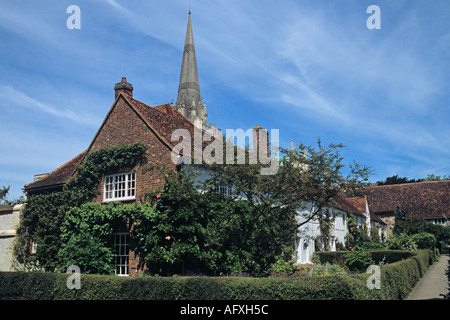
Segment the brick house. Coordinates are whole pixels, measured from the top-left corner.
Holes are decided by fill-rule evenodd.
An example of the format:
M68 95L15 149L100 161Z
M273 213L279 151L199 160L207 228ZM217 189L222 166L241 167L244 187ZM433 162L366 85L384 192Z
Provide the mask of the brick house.
M164 182L156 173L150 171L142 173L140 169L149 164L162 166L168 169L174 169L178 166L172 159L172 152L179 142L171 139L176 128L186 130L192 137L197 134L217 136L214 125L208 123L206 109L200 91L190 13L188 23L179 84L177 102L165 104L153 107L138 100L133 96L133 87L124 76L114 87L114 101L98 130L86 150L50 173L38 177L24 188L27 195L60 190L77 173L77 166L81 164L87 155L103 147L108 147L131 144L137 142L143 143L147 149L147 158L145 163L103 175L97 194L92 201L99 203L118 201L126 204L141 201L141 197L151 190L162 187ZM330 244L332 249L336 249L336 242L343 242L347 231L347 216L356 215L358 225L368 224L368 227L377 227L384 230L397 203L411 215L427 212L427 218L448 217L449 189L450 182L440 184L417 184L418 187L401 187L391 186L370 188L361 198L348 198L341 194L333 200L329 213L337 217ZM314 242L311 237L320 236L318 224L313 221L297 237L295 250L298 263L309 262L314 249ZM118 274L134 274L142 272L137 258L133 253L126 250L129 245L127 233L117 233L114 237L114 246L125 249L127 253L122 256L116 269ZM262 127L256 125L253 129L253 136L257 138ZM185 155L192 158L196 147L194 143L189 154ZM303 236L308 231L308 237Z
M150 190L162 187L164 182L156 172L147 172L143 173L140 169L148 165L158 165L168 169L175 169L177 164L172 161L172 149L179 142L170 140L175 129L186 129L192 136L196 130L206 134L204 130L197 128L170 104L152 107L133 98L131 85L127 82L125 77L115 87L115 100L104 120L87 149L52 172L41 177L36 181L25 186L25 192L29 195L38 194L42 192L61 190L64 185L75 175L78 165L82 163L87 154L103 147L107 147L131 144L137 142L143 143L147 149L146 163L140 164L130 168L121 168L119 172L112 172L103 176L96 197L91 201L99 203L118 201L125 203L140 202L142 197ZM130 255L129 268L130 273L138 272L138 261ZM121 245L128 245L125 235L119 234L116 238Z
M63 186L76 174L77 166L81 164L87 155L103 147L127 145L138 142L144 144L147 150L146 163L140 164L130 168L122 168L117 172L113 172L103 175L97 194L92 201L99 203L119 201L125 204L140 201L141 197L149 191L163 186L164 181L154 172L143 173L140 169L148 165L158 165L168 169L175 169L177 165L172 159L172 150L180 141L172 141L172 134L177 129L187 130L190 135L199 134L215 134L214 126L207 127L207 116L200 92L190 11L188 20L178 93L178 99L175 105L169 103L154 107L149 106L133 97L133 86L123 77L114 87L114 101L88 148L63 165L48 174L40 175L32 183L25 185L24 190L28 196L45 192L62 190ZM131 274L140 272L138 259L131 252L122 258L120 265L116 270L120 274ZM119 232L114 238L114 246L119 246L126 250L129 245L127 235Z
M177 100L175 104L169 103L153 107L138 100L133 96L133 87L124 76L114 87L114 101L98 130L86 150L50 173L38 176L32 183L25 185L24 190L28 196L45 192L62 190L63 186L76 174L78 165L82 164L88 154L102 148L130 144L138 142L143 143L147 149L146 163L127 168L122 168L117 172L110 172L103 175L93 202L101 203L119 201L125 204L141 201L141 197L149 191L163 186L164 181L154 172L142 173L140 169L148 165L159 165L169 169L175 169L177 165L172 159L172 151L180 141L172 141L172 135L176 129L185 129L192 137L197 134L218 136L215 126L208 123L206 108L200 93L198 74L190 12L188 22L179 83ZM332 247L334 248L337 241L343 242L346 232L345 217L349 214L357 215L360 225L371 218L366 205L366 199L348 199L341 197L335 200L331 209L342 221L337 223L338 228L334 231ZM116 266L116 272L120 275L142 273L138 259L129 249L129 241L127 233L119 232L114 235L114 246L124 253ZM314 250L313 246L307 247L300 234L298 248L306 248L304 252L299 249L297 253L299 261L309 261ZM254 126L253 131L253 140L259 142L261 126ZM191 153L186 155L191 158L195 155L196 145L192 140ZM317 230L317 226L311 223L311 230Z

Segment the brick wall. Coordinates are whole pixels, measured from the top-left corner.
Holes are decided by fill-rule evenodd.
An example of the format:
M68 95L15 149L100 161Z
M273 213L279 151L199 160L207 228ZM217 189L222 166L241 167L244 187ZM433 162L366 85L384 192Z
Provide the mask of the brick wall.
M94 151L102 147L107 147L130 144L137 142L143 142L147 148L147 164L160 165L169 168L176 168L171 159L171 151L152 131L132 108L128 104L123 98L120 98L103 125L100 129L92 144L90 151ZM147 165L139 165L133 168L124 168L123 171L136 170L136 198L138 199L150 190L163 186L164 181L156 173L148 172L144 174L140 171ZM103 198L103 180L99 190L99 196L93 201L97 202L101 202Z
M143 142L147 148L147 164L161 165L167 168L176 168L171 159L171 151L152 131L139 116L121 96L116 104L110 112L91 145L90 152L94 151L102 147L109 147L119 145L131 144L137 142ZM141 169L146 168L146 164L138 165L133 168L123 168L123 172L133 170L136 172L136 201L140 202L140 198L150 191L163 186L164 181L157 173L153 172L142 173ZM143 273L138 257L136 257L133 251L130 251L129 262L130 270L130 274ZM103 177L99 187L98 196L92 201L100 203L103 201Z

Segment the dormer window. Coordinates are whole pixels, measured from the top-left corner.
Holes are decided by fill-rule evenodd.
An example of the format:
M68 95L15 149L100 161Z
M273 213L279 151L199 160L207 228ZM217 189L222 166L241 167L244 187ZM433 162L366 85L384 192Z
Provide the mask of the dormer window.
M117 174L105 175L104 182L104 195L103 200L106 202L115 201L134 200L136 195L136 177L134 172L128 172Z

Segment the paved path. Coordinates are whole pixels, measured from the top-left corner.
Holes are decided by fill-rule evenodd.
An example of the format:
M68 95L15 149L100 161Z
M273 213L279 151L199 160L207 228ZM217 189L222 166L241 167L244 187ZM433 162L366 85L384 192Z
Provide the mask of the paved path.
M444 254L440 256L439 260L434 263L425 274L412 291L407 299L408 300L433 300L444 299L440 294L447 294L449 290L448 287L449 282L446 273L446 271L449 265L449 255Z

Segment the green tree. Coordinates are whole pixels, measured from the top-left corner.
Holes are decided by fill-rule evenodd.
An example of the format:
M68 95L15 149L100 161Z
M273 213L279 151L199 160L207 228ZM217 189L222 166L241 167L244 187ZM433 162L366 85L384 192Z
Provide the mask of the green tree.
M267 239L271 232L271 226L261 217L255 221L255 211L246 200L235 199L218 194L213 186L200 186L196 181L197 172L182 169L179 173L167 172L161 175L166 178L166 183L163 189L148 195L147 199L154 199L156 213L155 226L152 230L152 242L145 245L148 249L145 259L150 268L151 272L161 274L185 273L190 272L214 275L247 272L256 274L274 262L272 245L268 243ZM278 224L283 224L284 220L280 220Z
M11 186L5 187L4 186L0 188L0 201L6 201L6 195L8 194L10 187Z
M279 170L274 174L264 175L260 174L261 169L269 166L259 161L255 164L251 164L249 155L246 159L245 164L239 164L236 155L232 164L224 160L223 164L212 164L208 166L213 173L212 184L221 182L234 189L233 198L245 198L253 206L257 213L257 217L269 217L278 218L282 215L284 219L292 220L292 226L287 230L278 230L282 233L291 233L302 225L317 217L338 193L344 192L350 194L356 190L368 184L368 180L372 170L368 167L362 166L355 161L346 168L340 151L345 147L341 144L331 144L327 147L323 147L319 138L317 148L301 144L293 150L281 148L276 149L282 155L279 160ZM296 219L299 209L301 209L301 219Z
M433 174L428 174L426 179L425 177L423 180L424 181L439 181L450 180L450 177L446 175L442 176L438 176Z
M421 179L410 179L406 177L399 177L398 175L394 175L390 177L387 177L385 180L377 181L377 185L381 186L384 185L394 185L399 184L412 183L424 181Z
M157 223L166 226L165 235L159 234L160 242L153 246L161 248L161 252L152 252L147 258L155 264L163 262L160 257L165 257L166 262L182 264L185 268L205 265L210 271L217 272L241 271L260 273L266 270L280 258L289 260L294 235L299 227L317 217L322 211L339 192L350 192L366 184L371 170L356 163L350 166L346 176L343 172L344 164L340 152L344 145L332 145L323 148L319 140L318 149L301 145L295 150L279 149L284 156L279 159L279 168L274 174L262 175L262 169L274 164L254 163L250 162L250 153L247 151L244 163L238 161L238 154L235 149L233 164L226 158L226 150L223 150L224 159L222 163L203 164L211 177L194 186L194 181L179 174L172 175L164 174L169 178L156 210L160 219L166 219L167 223ZM217 194L217 188L220 184L232 188L226 197ZM170 236L169 242L160 240Z

